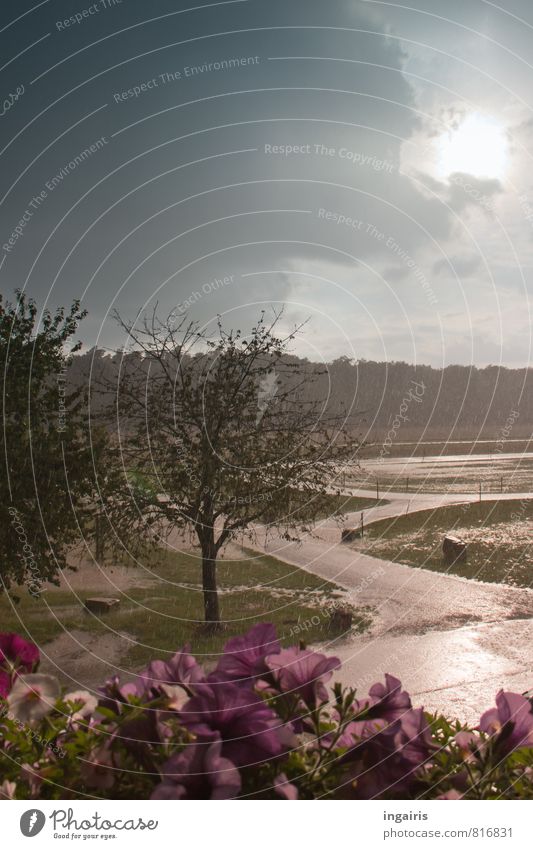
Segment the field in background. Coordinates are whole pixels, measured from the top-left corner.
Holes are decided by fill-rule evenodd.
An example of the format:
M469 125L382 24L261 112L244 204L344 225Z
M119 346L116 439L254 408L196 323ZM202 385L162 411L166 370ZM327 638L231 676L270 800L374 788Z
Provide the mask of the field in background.
M533 491L533 454L457 454L445 456L386 458L381 462L377 459L360 460L360 466L352 466L341 479L347 490L360 488L376 491L381 496L389 491L418 492L478 493L481 485L481 493L516 492L520 493Z
M432 438L427 434L421 434L419 439L415 438L408 438L403 429L398 432L398 439L391 440L387 447L386 455L393 458L404 457L424 457L445 456L463 454L521 454L533 452L533 439L531 434L525 434L519 438L504 438L500 435L489 438L467 439L447 438ZM361 460L379 457L382 452L383 446L387 438L387 431L380 434L374 434L360 450L359 455ZM519 429L514 426L513 434Z

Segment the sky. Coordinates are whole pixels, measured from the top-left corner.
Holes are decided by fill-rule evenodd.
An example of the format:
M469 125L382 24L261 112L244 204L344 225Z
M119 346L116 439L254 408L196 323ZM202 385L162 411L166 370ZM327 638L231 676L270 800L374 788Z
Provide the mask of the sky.
M119 348L127 343L113 313L128 319L150 315L187 317L211 329L219 313L225 326L248 332L260 312L282 311L281 330L306 322L295 346L296 353L317 361L345 357L441 365L453 363L521 367L531 364L530 296L533 286L533 6L526 0L508 2L411 0L405 3L352 0L232 0L216 3L126 0L17 2L3 2L0 14L0 290L7 296L19 287L50 309L79 297L89 314L78 330L85 347Z

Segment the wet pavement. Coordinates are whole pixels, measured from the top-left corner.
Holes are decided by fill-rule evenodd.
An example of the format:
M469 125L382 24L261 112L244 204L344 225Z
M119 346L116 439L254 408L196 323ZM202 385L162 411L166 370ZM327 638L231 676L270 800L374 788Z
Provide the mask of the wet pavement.
M411 693L415 704L472 722L493 703L496 692L501 688L522 692L533 687L533 591L500 584L484 583L392 562L361 554L340 542L340 528L327 519L299 543L289 542L276 533L259 530L253 547L338 584L346 589L353 605L370 606L374 609L372 628L364 635L330 642L328 648L344 661L340 678L344 683L359 686L363 692L386 672L396 675ZM365 511L365 522L415 511L477 500L476 496L427 494L386 493L389 503ZM532 498L531 493L486 496L486 500ZM358 525L360 515L359 511L348 517L346 524ZM369 496L370 492L359 490L354 495Z
M417 635L389 636L383 635L367 640L361 639L342 644L330 644L328 650L338 655L343 663L341 680L365 694L374 682L382 679L385 671L397 676L410 694L415 705L475 724L483 711L492 705L497 691L501 688L523 693L533 687L533 621L529 619L491 622L444 631L431 631Z

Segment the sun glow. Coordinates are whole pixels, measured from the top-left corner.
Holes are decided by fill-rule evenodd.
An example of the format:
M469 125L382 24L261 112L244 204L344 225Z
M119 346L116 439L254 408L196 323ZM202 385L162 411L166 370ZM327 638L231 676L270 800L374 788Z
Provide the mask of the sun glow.
M441 177L446 177L453 173L462 172L477 178L500 178L504 176L508 160L508 142L505 128L497 120L474 113L465 118L457 128L441 136L438 140L438 168Z

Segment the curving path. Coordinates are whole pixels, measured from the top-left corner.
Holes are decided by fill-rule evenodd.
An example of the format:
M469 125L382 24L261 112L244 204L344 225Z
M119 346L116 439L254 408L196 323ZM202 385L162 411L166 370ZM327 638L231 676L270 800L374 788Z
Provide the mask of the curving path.
M343 660L342 680L365 690L386 671L396 674L418 703L474 722L491 703L499 688L524 691L533 687L533 591L502 585L484 583L386 561L360 553L340 542L340 528L331 521L324 521L299 543L289 542L276 534L257 527L249 546L335 582L347 589L354 604L372 606L375 610L372 631L362 636L333 641L327 647ZM477 495L386 493L388 503L365 510L365 523L400 514L479 500ZM482 496L484 501L532 499L533 493L512 494ZM346 525L358 525L361 516L359 512L347 515ZM363 490L355 490L349 494L372 497L373 493Z

